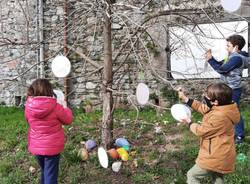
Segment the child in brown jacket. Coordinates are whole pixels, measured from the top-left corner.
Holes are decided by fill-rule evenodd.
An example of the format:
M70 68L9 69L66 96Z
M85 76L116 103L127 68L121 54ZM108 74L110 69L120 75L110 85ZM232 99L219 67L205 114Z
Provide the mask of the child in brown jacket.
M205 104L199 102L188 98L180 88L179 91L179 98L188 105L194 110L202 114L203 116L202 122L200 124L192 122L190 119L182 119L181 121L186 124L187 124L190 129L196 136L200 137L200 147L198 156L196 160L196 164L188 171L187 176L187 184L198 184L201 182L199 180L207 176L212 176L214 184L224 184L223 175L225 174L233 172L235 168L235 160L236 154L234 140L234 125L239 122L240 118L240 114L238 109L237 104L232 102L232 89L224 83L213 83L208 86L204 95Z

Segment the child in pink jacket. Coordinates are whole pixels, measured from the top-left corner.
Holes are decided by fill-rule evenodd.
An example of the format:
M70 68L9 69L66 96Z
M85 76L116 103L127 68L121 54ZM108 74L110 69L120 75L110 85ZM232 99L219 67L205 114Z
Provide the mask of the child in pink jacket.
M28 89L27 100L25 106L25 117L29 125L28 136L28 151L35 155L41 168L41 184L57 184L58 173L59 169L59 162L60 154L64 149L65 140L64 131L62 125L66 125L71 124L73 120L72 111L66 106L66 102L62 105L58 104L56 98L53 97L53 91L52 86L47 79L36 79Z

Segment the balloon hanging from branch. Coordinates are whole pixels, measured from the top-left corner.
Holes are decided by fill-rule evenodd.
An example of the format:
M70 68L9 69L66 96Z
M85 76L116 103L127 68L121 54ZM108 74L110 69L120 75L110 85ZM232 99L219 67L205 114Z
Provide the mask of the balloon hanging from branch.
M149 98L149 89L147 85L143 83L139 83L136 89L136 96L137 100L140 105L144 105L148 102Z
M230 13L233 12L237 11L240 7L241 5L241 0L221 0L221 5L224 9L226 11Z
M60 78L66 77L70 73L71 69L71 64L68 58L62 55L58 55L60 56L56 56L53 60L51 66L53 74L57 77Z

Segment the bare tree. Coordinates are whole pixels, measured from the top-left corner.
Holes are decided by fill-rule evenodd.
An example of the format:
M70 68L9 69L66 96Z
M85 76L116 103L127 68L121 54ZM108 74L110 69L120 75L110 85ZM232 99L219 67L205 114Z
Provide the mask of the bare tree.
M106 10L104 13L103 37L104 43L104 56L103 81L102 83L103 87L102 91L103 103L103 108L102 129L102 143L105 148L107 148L111 145L113 138L113 100L112 91L111 91L107 89L112 88L113 79L112 68L112 50L111 29L111 2L108 0L106 0L106 4L105 8Z

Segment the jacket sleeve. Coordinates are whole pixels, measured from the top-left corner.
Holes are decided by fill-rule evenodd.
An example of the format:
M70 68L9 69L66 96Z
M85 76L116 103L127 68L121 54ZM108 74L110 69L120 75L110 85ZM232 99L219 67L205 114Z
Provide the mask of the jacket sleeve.
M198 112L202 114L203 115L210 111L210 108L206 105L202 103L197 101L198 100L194 100L192 103L191 107L193 107L191 108Z
M222 64L223 66L223 61L217 61L213 56L212 58L208 60L208 62L215 71L216 69L221 67Z
M57 104L56 111L57 117L60 121L63 124L67 125L72 123L73 119L73 115L71 109L67 107L68 108L65 108L59 104Z
M25 106L24 115L25 119L28 124L29 124L28 119L29 119L29 115L27 111L28 111L26 107Z
M219 62L217 61L213 58L208 61L211 66L214 70L220 74L226 74L235 69L236 68L237 68L241 67L242 63L242 58L239 56L234 56L230 58L227 62L223 64L223 62Z
M220 117L222 116L214 115L212 117L207 120L207 122L202 122L201 124L195 123L191 124L190 129L195 135L205 139L207 138L211 138L221 133L221 132L224 128L225 124L225 120Z

